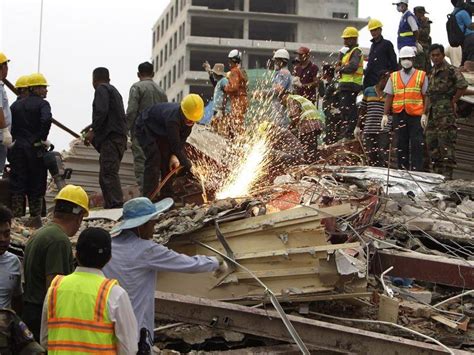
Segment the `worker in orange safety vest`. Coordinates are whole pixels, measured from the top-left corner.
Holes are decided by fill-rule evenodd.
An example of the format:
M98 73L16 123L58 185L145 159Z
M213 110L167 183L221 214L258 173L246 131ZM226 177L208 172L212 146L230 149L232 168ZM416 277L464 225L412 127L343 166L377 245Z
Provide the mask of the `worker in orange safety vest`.
M398 168L401 169L422 171L423 167L423 162L424 142L423 131L427 124L428 120L424 109L426 92L428 87L428 79L425 72L413 68L416 52L412 47L403 47L400 51L400 62L402 69L396 72L392 73L384 91L387 95L384 109L384 113L381 124L383 130L389 121L389 114L393 113L393 125L397 140L397 152Z

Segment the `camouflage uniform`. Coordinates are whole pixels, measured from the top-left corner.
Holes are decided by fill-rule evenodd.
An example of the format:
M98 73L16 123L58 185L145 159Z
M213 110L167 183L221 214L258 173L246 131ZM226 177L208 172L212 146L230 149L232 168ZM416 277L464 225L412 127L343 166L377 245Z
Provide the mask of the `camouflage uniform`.
M46 354L46 352L34 339L33 335L23 321L17 316L15 312L9 309L0 309L0 354L5 355L17 355Z
M445 61L440 68L434 67L429 76L429 83L427 95L430 100L429 115L428 125L426 129L426 141L430 157L431 165L431 171L445 175L448 179L452 179L453 170L455 166L455 145L457 136L456 117L451 101L457 90L466 88L468 84L460 71Z
M423 20L418 19L419 28L418 41L423 48L423 52L418 53L415 59L415 65L414 63L415 68L422 70L429 73L431 69L431 64L429 52L429 49L432 43L432 40L430 36L431 28L431 21L427 18Z

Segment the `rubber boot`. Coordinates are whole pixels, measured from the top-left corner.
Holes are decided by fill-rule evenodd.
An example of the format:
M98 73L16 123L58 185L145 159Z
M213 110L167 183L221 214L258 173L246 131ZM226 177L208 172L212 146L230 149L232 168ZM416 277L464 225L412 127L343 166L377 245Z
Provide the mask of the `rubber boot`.
M43 196L39 196L41 197L31 198L28 199L29 211L30 217L34 217L41 216L43 205Z
M24 195L17 194L13 194L11 197L11 206L14 217L23 217L25 214L25 204L26 200Z

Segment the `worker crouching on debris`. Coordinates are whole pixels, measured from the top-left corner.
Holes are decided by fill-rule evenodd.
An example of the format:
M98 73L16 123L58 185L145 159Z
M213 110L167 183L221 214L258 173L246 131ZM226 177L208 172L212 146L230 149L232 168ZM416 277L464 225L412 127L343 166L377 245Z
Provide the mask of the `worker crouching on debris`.
M72 274L66 276L60 275L56 276L52 282L47 294L42 313L41 344L48 350L48 354L94 353L111 354L136 354L138 349L137 324L129 298L125 290L114 280L105 278L101 270L109 261L111 257L111 238L109 232L100 228L86 228L79 236L76 248L76 258L79 265Z
M305 163L312 164L317 160L318 137L322 131L322 124L320 120L321 117L315 105L311 101L300 95L289 95L287 98L287 102L288 110L291 122L289 128L292 133L296 136L304 148Z
M110 84L109 72L107 68L99 67L94 69L92 83L95 90L93 105L92 120L92 124L84 139L86 145L92 144L100 155L99 160L100 167L99 176L99 182L104 200L104 208L120 208L123 204L123 194L119 174L120 164L127 146L127 132L126 117L122 97L116 88Z
M52 222L37 230L33 236L29 239L25 249L24 264L25 286L23 319L34 335L36 340L39 340L42 308L47 289L56 275L67 275L73 272L73 256L70 238L77 233L84 217L88 215L89 201L87 194L80 186L67 185L56 195L53 218Z
M145 328L151 337L153 335L154 323L154 293L156 289L157 271L165 271L195 273L216 271L223 272L227 271L227 264L214 257L202 256L189 256L177 253L160 244L153 241L154 226L161 213L172 205L172 199L166 199L155 205L148 198L140 197L128 201L124 204L123 213L123 221L112 230L112 235L117 234L112 240L112 259L104 268L104 273L107 277L117 279L119 283L128 292L137 320L139 329Z
M191 170L191 163L185 154L184 147L186 140L191 133L194 123L200 121L204 114L204 103L201 97L196 94L189 94L179 103L165 103L157 104L146 110L139 116L136 122L135 130L137 139L141 146L145 155L145 162L143 196L151 196L162 178L167 175L168 172L181 166L184 168L185 172Z
M384 114L381 124L383 130L389 123L389 113L392 112L394 117L394 126L397 142L397 150L398 168L401 169L421 171L423 168L423 128L427 122L427 116L424 109L425 97L428 86L428 79L425 72L413 68L416 55L415 50L411 47L403 47L400 51L400 60L402 69L396 72L392 73L384 91L387 95L384 110Z
M46 100L48 83L42 74L36 73L29 76L30 95L24 98L16 101L11 105L12 117L12 133L14 144L8 152L8 158L11 168L10 185L12 210L15 217L21 217L24 213L25 198L28 198L30 217L37 217L41 215L47 184L47 170L42 157L51 146L48 137L52 121L52 117L50 104Z

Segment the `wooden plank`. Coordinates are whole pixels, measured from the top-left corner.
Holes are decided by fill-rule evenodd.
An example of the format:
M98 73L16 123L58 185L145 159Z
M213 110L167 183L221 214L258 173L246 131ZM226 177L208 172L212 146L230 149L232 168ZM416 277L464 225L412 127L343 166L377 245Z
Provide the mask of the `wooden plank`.
M260 271L251 271L256 277L264 279L267 278L283 277L305 275L313 275L318 273L318 268L312 267L308 268L299 268L283 269ZM253 276L246 272L237 272L232 274L234 276L241 280L249 279L253 279Z
M342 249L356 248L360 247L360 242L355 243L337 244L331 244L312 247L300 248L292 248L262 252L241 253L237 253L234 255L237 260L251 259L258 258L262 258L274 256L284 256L296 254L305 254L303 253L313 254L320 251L332 251Z

